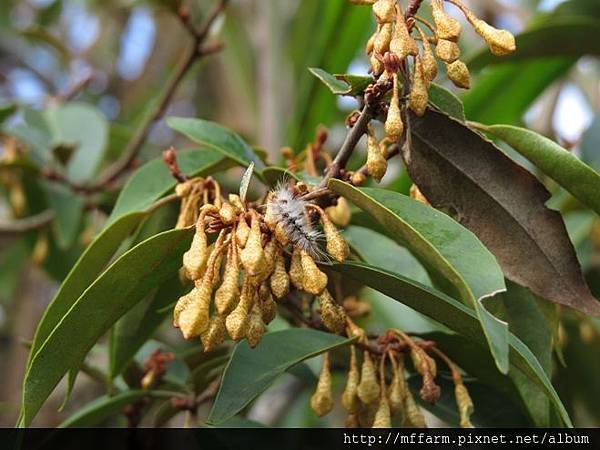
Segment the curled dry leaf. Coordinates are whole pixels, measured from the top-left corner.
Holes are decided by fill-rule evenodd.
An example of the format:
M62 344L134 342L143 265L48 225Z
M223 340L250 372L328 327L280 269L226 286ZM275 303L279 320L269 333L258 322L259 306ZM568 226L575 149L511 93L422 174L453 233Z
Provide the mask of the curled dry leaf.
M422 118L410 113L411 145L404 148L403 155L411 177L434 207L444 209L477 235L496 257L507 277L516 282L527 287L536 294L551 301L594 315L600 315L600 303L593 297L584 281L578 261L559 213L544 206L550 195L543 185L530 173L514 162L492 143L461 123L440 112L428 110Z

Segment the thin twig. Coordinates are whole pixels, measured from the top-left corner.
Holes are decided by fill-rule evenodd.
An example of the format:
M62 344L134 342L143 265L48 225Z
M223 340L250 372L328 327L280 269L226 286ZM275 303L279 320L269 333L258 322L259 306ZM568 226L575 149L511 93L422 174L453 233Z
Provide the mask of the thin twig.
M330 179L339 176L340 172L346 165L361 137L366 133L368 123L373 117L373 107L369 105L365 105L358 119L347 135L345 141L337 154L323 179L319 185L320 188L325 188L327 185Z
M44 228L51 223L55 216L55 213L51 210L46 210L36 215L17 220L4 222L0 221L0 235L7 236L24 233L28 231Z
M412 17L416 14L420 7L423 1L424 0L411 0L406 10L405 15L405 19L411 18Z

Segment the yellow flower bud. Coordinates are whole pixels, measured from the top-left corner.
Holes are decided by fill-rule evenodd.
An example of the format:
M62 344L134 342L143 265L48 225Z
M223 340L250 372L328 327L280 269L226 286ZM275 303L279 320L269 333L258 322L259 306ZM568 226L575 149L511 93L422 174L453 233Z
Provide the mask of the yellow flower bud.
M375 402L368 404L362 404L359 410L358 414L358 418L360 427L364 428L368 428L372 427L374 422L375 416L379 406L379 402L375 401Z
M238 213L235 207L233 207L229 202L224 202L219 211L219 215L223 223L228 225L234 222Z
M367 168L372 178L379 182L385 174L387 170L387 161L378 142L371 126L369 124L369 130L367 138Z
M443 8L443 0L432 0L431 3L433 17L436 28L436 34L438 39L442 39L456 42L460 36L461 30L460 22L446 14Z
M497 29L480 19L473 20L473 25L477 33L481 35L488 45L492 54L499 56L504 56L513 53L516 49L516 45L514 36L509 31L501 29Z
M390 43L392 39L392 32L394 28L393 23L385 23L378 26L377 36L374 41L374 53L382 55L386 53L390 48Z
M342 395L342 404L346 411L350 413L355 413L359 410L360 402L358 395L358 386L360 381L360 377L355 346L350 347L351 352L350 365L350 369L347 376L346 386Z
M207 263L205 272L201 280L195 281L195 288L187 295L180 298L174 309L174 325L180 328L185 339L188 339L199 335L207 329L209 320L210 303L215 282L215 272L219 271L219 266L220 256L224 248L223 242L225 238L225 232L221 231L210 256Z
M376 53L372 53L369 58L370 64L372 71L372 72L375 76L379 76L384 70L384 66L383 62L380 61L375 54Z
M248 278L245 278L242 287L240 299L236 307L227 317L225 322L228 333L232 339L239 340L245 337L247 332L250 312L254 304L255 289L250 283Z
M186 276L192 280L197 280L201 278L205 270L207 259L208 261L208 240L204 229L203 224L198 224L192 242L190 249L183 254L183 265Z
M396 16L396 11L395 7L396 1L394 0L377 0L372 7L373 12L378 23L390 23L394 21Z
M384 127L386 137L393 141L397 141L401 137L404 127L402 120L399 98L398 74L393 74L393 84L392 95Z
M393 375L388 395L389 395L389 402L391 414L395 415L403 411L404 399L406 395L407 389L406 381L404 377L403 366L398 364L393 358L392 360Z
M217 290L215 294L215 305L219 314L226 315L230 313L236 305L239 299L239 292L238 285L240 270L236 243L232 241L229 247L222 284Z
M327 289L325 289L322 294L317 297L319 303L321 319L326 328L335 333L341 333L344 331L346 323L346 315L344 309L334 301Z
M228 196L228 200L230 204L240 211L244 210L245 208L239 196L235 194L229 194Z
M356 428L360 427L359 419L357 415L358 414L349 414L346 419L344 423L345 428Z
M243 216L239 221L236 228L235 238L237 243L240 248L244 248L248 239L250 232L250 228L247 223Z
M276 239L279 243L280 245L284 247L288 245L290 241L289 237L284 228L282 224L283 223L278 223L275 228L274 234Z
M210 320L209 325L206 331L201 334L201 340L205 352L210 352L224 342L227 334L224 318L220 315L214 315Z
M199 335L207 329L209 321L209 314L210 302L212 291L212 280L205 275L203 278L193 290L186 296L180 298L175 308L176 314L174 321L181 330L185 339L189 339Z
M325 415L330 412L333 407L333 400L331 382L331 374L329 366L329 357L327 353L323 358L323 363L319 378L315 392L312 396L310 402L311 407L316 414L320 417Z
M193 224L197 219L199 210L202 204L203 198L204 185L205 181L201 178L193 178L177 185L175 189L177 196L181 198L180 212L178 218L175 228L180 229L185 228Z
M260 311L261 311L262 319L265 324L269 324L275 317L277 313L277 307L268 284L265 280L260 286L258 295Z
M9 194L9 203L11 207L15 217L21 217L25 215L26 211L27 204L27 200L23 186L22 182L19 178L15 177L9 184L8 188ZM43 259L45 260L45 256Z
M301 290L303 289L304 271L303 273L301 250L297 248L294 248L292 254L289 272L289 279L291 282L297 289Z
M455 396L460 416L460 426L463 428L473 428L470 418L472 414L474 409L472 401L468 392L466 388L462 382L455 385Z
M253 306L249 316L247 330L245 336L251 348L255 348L260 341L266 330L265 325L263 322L261 311L257 302Z
M290 280L285 267L285 259L281 251L276 255L275 262L275 267L273 272L270 278L270 287L272 291L276 298L280 299L284 297L289 291L289 286Z
M325 211L334 224L341 227L345 227L349 224L351 217L351 211L349 205L347 201L344 197L338 197L336 206L331 206L325 209Z
M337 262L343 262L348 256L350 251L347 243L328 216L324 212L321 215L321 222L323 227L323 231L326 239L326 250Z
M441 60L447 63L451 63L457 60L460 56L460 48L455 42L447 40L442 39L438 39L435 52L436 56Z
M251 228L245 247L240 253L240 259L243 266L247 273L252 276L257 276L263 271L264 271L267 265L264 252L262 245L262 234L260 228L260 222L257 214L253 211L251 222Z
M470 85L470 76L469 71L466 65L460 60L457 60L450 64L446 64L447 74L448 78L458 87L466 89L469 89Z
M359 171L354 173L351 178L351 183L355 186L360 186L364 184L367 180L367 178L364 173L363 173Z
M368 55L371 55L374 49L374 42L377 35L377 31L375 31L370 37L367 42L365 49L365 53Z
M42 230L38 234L31 256L31 260L35 265L40 266L44 264L48 256L49 250L48 235L46 231Z
M416 42L409 32L403 14L399 13L397 16L391 41L390 40L389 47L390 51L395 54L401 59L403 59L410 55L416 56L418 53L418 48Z
M314 295L320 295L326 288L328 280L327 275L320 270L311 256L306 252L301 250L300 253L303 276L302 281L302 290Z
M431 46L427 37L423 31L419 28L417 28L422 40L423 51L421 57L423 68L423 72L428 84L432 82L436 77L438 72L438 68L437 61L432 51Z
M409 98L409 106L418 116L422 116L426 111L428 100L428 82L425 76L422 62L420 57L416 57L415 66L412 85Z
M364 404L370 404L376 402L380 396L380 386L377 377L376 369L368 351L363 351L363 362L361 372L361 377L357 392L360 399Z
M418 406L415 401L413 396L409 389L407 389L406 394L404 398L405 418L406 426L420 428L427 428L427 426L423 414Z
M379 406L375 415L374 421L372 427L373 428L391 428L391 419L390 408L386 398L382 397L380 401Z
M276 259L277 253L281 251L276 239L271 238L264 247L265 267L263 271L259 275L256 279L257 283L261 283L269 278L269 277L273 272L275 268Z

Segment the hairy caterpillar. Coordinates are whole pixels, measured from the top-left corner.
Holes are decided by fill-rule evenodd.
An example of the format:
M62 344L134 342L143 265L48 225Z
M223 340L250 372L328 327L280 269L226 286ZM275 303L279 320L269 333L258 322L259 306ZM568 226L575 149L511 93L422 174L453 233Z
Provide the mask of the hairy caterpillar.
M309 216L307 209L309 202L303 200L293 191L291 186L287 183L281 182L269 195L267 205L267 214L270 215L274 223L280 224L287 237L292 245L308 253L315 259L322 259L326 256L319 246L319 242L323 237L323 233L317 229L314 228Z

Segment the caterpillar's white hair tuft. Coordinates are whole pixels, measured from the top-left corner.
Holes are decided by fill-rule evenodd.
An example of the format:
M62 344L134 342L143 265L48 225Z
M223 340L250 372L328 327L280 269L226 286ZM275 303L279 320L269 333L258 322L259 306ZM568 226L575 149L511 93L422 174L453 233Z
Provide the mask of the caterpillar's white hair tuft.
M270 210L277 223L281 224L284 231L293 246L305 251L315 259L321 260L326 259L326 255L319 246L319 241L323 239L323 233L314 227L310 220L307 209L308 202L302 199L294 193L289 184L285 182L280 182L270 195L270 199L267 206Z

